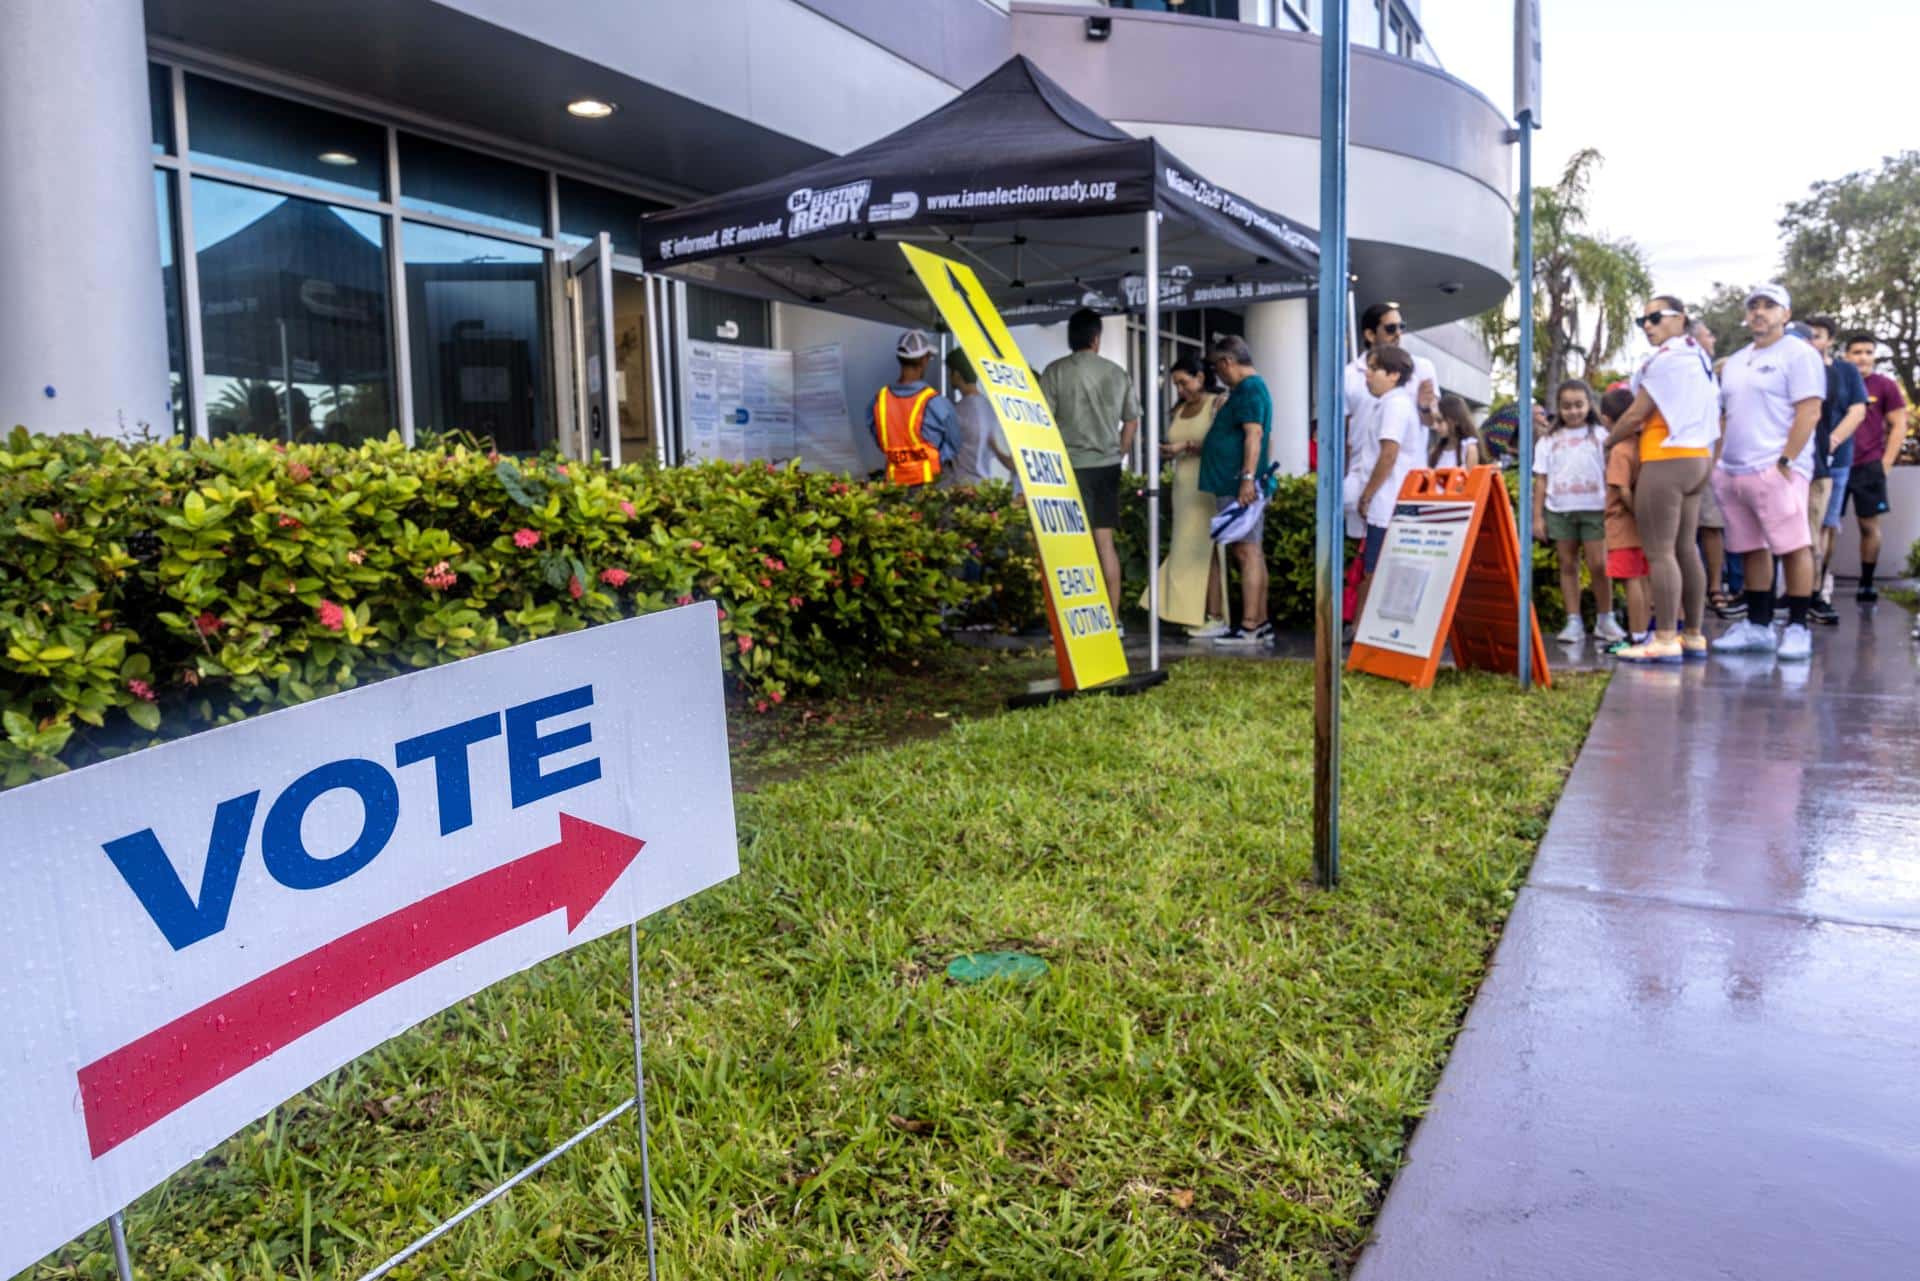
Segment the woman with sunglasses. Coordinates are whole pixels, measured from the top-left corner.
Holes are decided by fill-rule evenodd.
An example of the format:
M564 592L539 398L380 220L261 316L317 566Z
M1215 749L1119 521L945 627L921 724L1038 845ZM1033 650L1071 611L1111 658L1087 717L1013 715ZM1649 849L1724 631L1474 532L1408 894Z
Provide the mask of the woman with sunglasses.
M1696 541L1701 497L1708 483L1719 434L1719 399L1708 355L1691 335L1683 304L1670 295L1654 297L1638 321L1653 350L1632 377L1633 402L1609 433L1609 444L1638 435L1641 467L1634 493L1634 515L1648 562L1655 628L1651 639L1615 653L1623 661L1672 663L1709 656L1702 628L1707 582Z

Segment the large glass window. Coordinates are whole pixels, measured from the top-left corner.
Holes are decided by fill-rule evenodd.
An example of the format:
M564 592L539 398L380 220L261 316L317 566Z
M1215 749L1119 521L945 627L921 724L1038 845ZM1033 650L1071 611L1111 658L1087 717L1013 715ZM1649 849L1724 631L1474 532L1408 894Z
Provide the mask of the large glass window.
M545 253L538 248L411 222L403 224L403 239L415 431L460 430L491 438L501 450L530 451L545 443L551 435L552 396L549 382L545 316Z
M170 377L169 403L172 415L172 429L176 435L187 433L184 343L176 244L176 175L164 169L155 169L154 177L161 259L162 284Z
M609 232L613 248L618 253L638 255L640 251L640 218L646 213L666 208L663 204L562 176L557 180L561 237L583 242L591 240L602 230Z
M383 435L393 428L384 219L372 214L196 177L192 189L208 425L214 437L239 432L299 440L353 442Z
M167 68L154 64L149 64L150 121L152 149L155 154L171 154L173 147L172 77Z
M545 173L464 149L403 133L399 138L401 204L405 206L532 235L544 235L547 221L547 181Z
M763 348L771 346L771 327L768 304L761 300L728 293L690 283L686 290L687 336L694 340L727 342Z
M384 190L386 130L377 125L191 74L186 83L191 159L340 193L379 198Z

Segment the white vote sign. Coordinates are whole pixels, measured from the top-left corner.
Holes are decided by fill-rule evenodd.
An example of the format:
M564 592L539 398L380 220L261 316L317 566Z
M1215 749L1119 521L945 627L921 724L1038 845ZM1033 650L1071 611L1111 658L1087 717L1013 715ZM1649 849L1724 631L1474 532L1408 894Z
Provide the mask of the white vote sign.
M543 959L646 916L738 871L715 607L706 603L553 638L353 690L0 794L0 896L10 916L0 941L8 1034L0 1054L0 1275L11 1275L95 1224L278 1103L416 1022Z

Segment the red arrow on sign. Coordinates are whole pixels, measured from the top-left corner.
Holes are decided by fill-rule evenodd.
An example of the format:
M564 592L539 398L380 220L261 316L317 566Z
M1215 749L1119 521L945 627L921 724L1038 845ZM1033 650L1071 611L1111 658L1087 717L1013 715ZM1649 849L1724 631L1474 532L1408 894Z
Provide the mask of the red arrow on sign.
M97 1158L253 1064L374 997L497 936L565 907L570 933L602 899L644 846L641 839L562 813L558 842L422 899L264 974L81 1068L78 1077L92 1155Z

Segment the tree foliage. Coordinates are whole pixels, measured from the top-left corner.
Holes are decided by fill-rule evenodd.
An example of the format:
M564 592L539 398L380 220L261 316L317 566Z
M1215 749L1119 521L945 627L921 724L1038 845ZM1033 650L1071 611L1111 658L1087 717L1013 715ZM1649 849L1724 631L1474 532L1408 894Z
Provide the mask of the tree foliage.
M1910 399L1920 392L1920 309L1915 300L1920 288L1920 151L1908 151L1885 159L1879 169L1814 183L1806 199L1789 203L1779 223L1783 236L1783 274L1801 318L1820 312L1835 315L1844 327L1871 330L1891 351L1894 368Z
M1535 395L1544 401L1552 388L1569 376L1592 377L1618 357L1632 331L1633 316L1654 287L1644 253L1634 241L1588 229L1592 181L1604 158L1598 150L1586 147L1570 157L1557 182L1533 191L1535 298ZM1519 324L1510 299L1481 317L1479 326L1499 365L1512 369L1517 362Z

